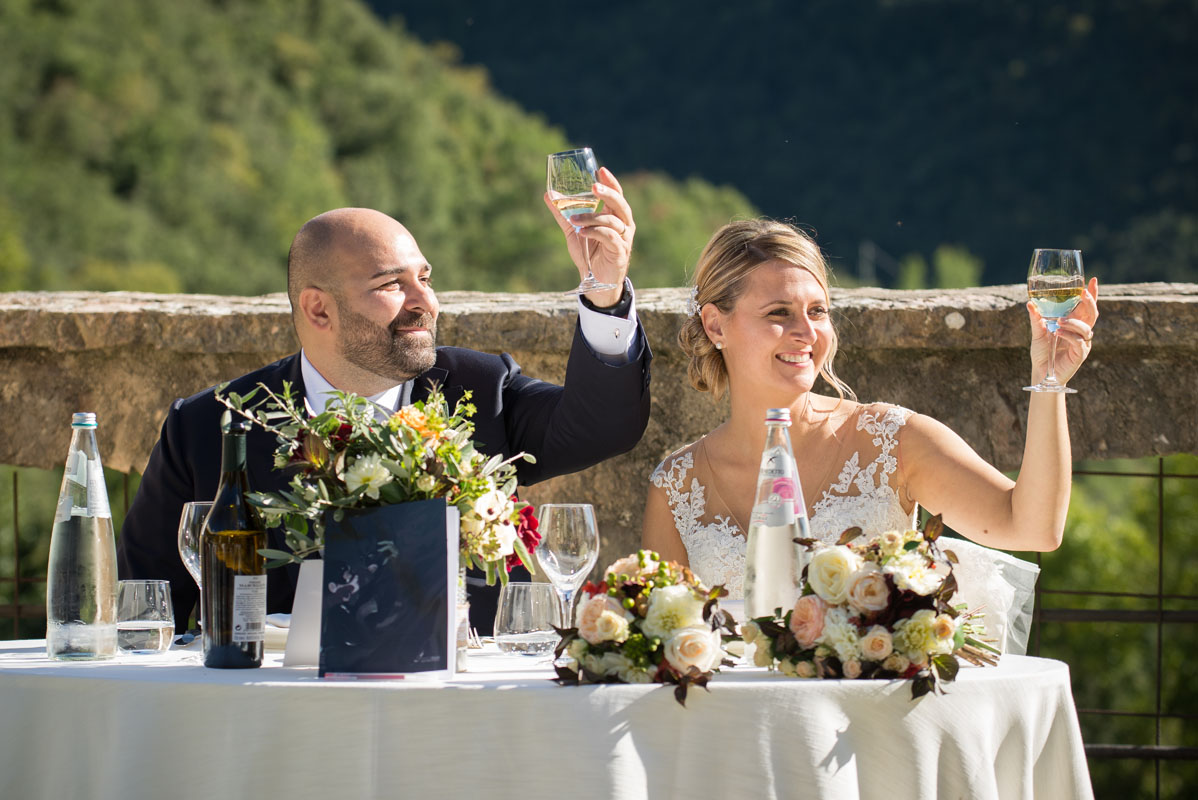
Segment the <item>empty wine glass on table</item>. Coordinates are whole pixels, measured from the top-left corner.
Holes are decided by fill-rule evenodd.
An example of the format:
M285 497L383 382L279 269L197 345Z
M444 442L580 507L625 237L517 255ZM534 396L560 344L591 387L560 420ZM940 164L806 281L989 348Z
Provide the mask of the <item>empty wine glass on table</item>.
M572 625L573 618L572 609L574 595L584 582L597 561L600 543L593 508L590 504L545 504L540 507L538 529L542 539L535 551L538 563L559 594L562 608L562 618L566 626Z
M195 582L198 589L202 590L200 563L200 538L205 520L210 512L213 505L212 501L194 501L185 503L180 518L178 533L178 549L183 564ZM200 624L199 614L197 605L197 624Z
M550 584L512 581L503 586L500 593L494 631L496 643L502 652L529 655L541 655L553 651L560 637L553 629L562 627L560 604L554 587Z
M597 179L597 161L591 148L587 147L552 154L548 156L547 175L547 191L554 206L569 220L578 215L594 213L600 202L594 193L593 186ZM579 285L568 294L578 294L616 288L614 284L600 283L590 271L590 242L579 237L579 243L582 249L588 273ZM580 226L574 226L575 235L580 231Z
M122 653L142 655L163 653L169 649L174 634L174 619L169 582L165 580L121 580L118 585L117 612L117 644Z
M1085 293L1085 280L1080 250L1035 249L1028 271L1028 288L1029 298L1043 318L1052 338L1052 347L1047 373L1038 384L1024 387L1025 391L1067 393L1077 392L1059 382L1055 373L1055 357L1060 321L1078 305Z

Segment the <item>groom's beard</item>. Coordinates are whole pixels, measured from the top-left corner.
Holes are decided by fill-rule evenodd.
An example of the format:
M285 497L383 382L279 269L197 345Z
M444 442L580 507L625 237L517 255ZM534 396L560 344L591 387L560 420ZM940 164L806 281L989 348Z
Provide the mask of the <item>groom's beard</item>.
M337 343L338 352L346 361L374 374L402 383L416 377L432 367L436 359L435 347L436 315L401 311L389 325L382 327L338 302L338 315L341 328ZM402 333L401 328L421 327L428 330L429 336L419 333Z

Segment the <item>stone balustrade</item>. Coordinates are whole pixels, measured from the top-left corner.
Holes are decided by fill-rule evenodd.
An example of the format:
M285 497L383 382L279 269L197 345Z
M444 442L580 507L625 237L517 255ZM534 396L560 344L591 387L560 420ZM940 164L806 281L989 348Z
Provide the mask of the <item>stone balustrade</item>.
M0 442L0 464L49 468L62 465L72 411L97 412L105 465L123 471L143 469L169 403L296 350L285 294L252 297L65 292L0 294L0 417L8 422ZM941 419L1001 470L1017 469L1023 452L1028 380L1026 293L1022 285L908 292L873 289L836 290L832 299L841 342L837 370L863 400L886 400ZM1131 284L1103 286L1093 355L1070 384L1080 391L1068 399L1074 458L1103 459L1198 451L1198 284ZM564 476L521 492L531 502L589 500L596 504L604 538L604 556L614 557L636 548L648 474L663 456L717 425L728 409L691 389L675 339L687 295L681 288L638 291L638 312L654 352L652 418L642 442L631 452L576 475ZM438 343L512 354L529 375L560 382L575 319L574 300L561 295L443 292Z

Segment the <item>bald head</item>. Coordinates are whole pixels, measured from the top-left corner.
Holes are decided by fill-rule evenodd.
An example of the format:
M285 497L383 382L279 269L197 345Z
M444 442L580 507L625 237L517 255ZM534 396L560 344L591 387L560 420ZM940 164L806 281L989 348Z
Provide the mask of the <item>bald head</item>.
M294 314L298 306L299 295L306 287L317 287L340 297L345 268L354 262L377 256L398 237L416 244L410 233L398 221L376 210L361 208L342 208L326 212L313 218L303 225L293 240L288 256L288 296Z

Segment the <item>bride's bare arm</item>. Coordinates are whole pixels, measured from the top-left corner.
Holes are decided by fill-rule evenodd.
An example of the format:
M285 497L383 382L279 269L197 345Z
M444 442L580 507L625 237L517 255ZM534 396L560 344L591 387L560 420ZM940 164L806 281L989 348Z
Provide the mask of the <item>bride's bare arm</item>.
M943 514L945 523L980 544L1010 550L1046 551L1055 549L1061 543L1070 496L1072 464L1064 394L1032 392L1030 398L1025 447L1018 479L1012 482L976 454L957 434L935 420L919 415L912 417L900 435L900 448L910 496L930 511ZM1097 282L1092 280L1082 304L1062 324L1056 359L1058 377L1065 381L1074 374L1089 352L1093 324L1097 317ZM1033 327L1032 378L1037 381L1046 370L1051 341L1039 315L1029 307Z
M678 533L666 499L664 489L650 484L643 518L642 547L656 551L663 559L676 562L682 565L689 566L686 549Z

